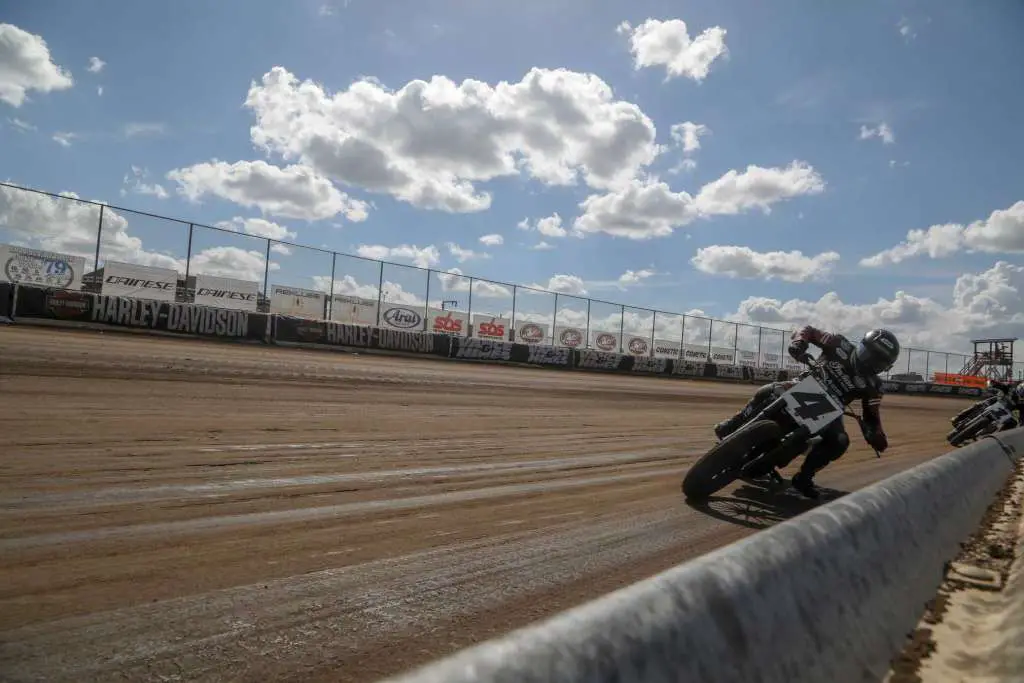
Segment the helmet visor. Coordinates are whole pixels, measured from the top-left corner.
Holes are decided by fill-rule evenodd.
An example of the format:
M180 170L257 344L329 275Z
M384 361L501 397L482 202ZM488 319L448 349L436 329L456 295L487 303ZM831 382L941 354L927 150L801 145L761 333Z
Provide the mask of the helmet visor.
M895 361L889 354L873 345L862 342L858 345L856 352L856 362L859 367L872 374L879 374L890 369Z

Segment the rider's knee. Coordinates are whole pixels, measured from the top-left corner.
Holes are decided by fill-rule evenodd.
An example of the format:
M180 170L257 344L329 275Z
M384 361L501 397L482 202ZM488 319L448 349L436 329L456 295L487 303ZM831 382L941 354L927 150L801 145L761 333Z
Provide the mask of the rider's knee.
M836 460L843 456L849 448L851 444L850 436L844 431L836 435L833 446L830 450L832 455L831 460Z

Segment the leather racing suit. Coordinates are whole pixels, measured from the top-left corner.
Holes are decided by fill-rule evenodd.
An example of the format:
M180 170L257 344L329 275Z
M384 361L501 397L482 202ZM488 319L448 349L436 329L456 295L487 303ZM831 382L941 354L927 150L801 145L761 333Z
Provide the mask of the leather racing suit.
M813 344L821 349L817 362L823 366L823 382L833 395L841 396L845 406L857 399L861 400L865 439L881 453L889 446L881 423L880 406L883 392L881 379L874 373L859 371L854 361L855 345L842 335L829 333L812 326L806 326L793 334L788 349L790 356L804 363L809 345ZM793 477L793 484L800 492L812 497L817 497L813 484L814 475L832 462L840 458L849 448L850 440L841 418L818 433L822 440L807 454L797 475ZM796 381L790 380L763 385L740 412L715 427L716 436L722 439L737 430L769 403L794 385Z

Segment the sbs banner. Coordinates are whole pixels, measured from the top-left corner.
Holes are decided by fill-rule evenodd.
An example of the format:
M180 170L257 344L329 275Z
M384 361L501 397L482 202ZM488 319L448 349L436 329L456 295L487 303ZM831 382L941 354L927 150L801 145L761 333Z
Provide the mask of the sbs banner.
M469 318L468 314L460 311L435 309L432 308L428 310L427 331L436 334L445 334L453 336L468 336L469 328Z
M101 294L109 296L131 297L161 301L176 301L178 274L175 270L137 265L107 260L102 269Z
M479 314L475 314L472 318L472 335L481 339L501 341L508 341L510 337L512 327L510 319Z
M254 281L250 281L206 275L195 275L194 303L198 305L255 312L257 311L259 291L259 284Z
M0 282L6 282L59 289L81 290L86 261L83 257L4 244L0 246Z

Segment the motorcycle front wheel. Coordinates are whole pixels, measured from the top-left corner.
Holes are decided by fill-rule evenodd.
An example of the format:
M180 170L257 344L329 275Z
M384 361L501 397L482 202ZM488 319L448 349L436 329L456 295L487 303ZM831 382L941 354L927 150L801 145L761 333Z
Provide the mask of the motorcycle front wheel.
M693 465L683 479L681 489L687 499L693 501L700 501L706 499L732 482L739 476L744 457L753 449L760 445L780 438L782 430L778 424L769 420L760 420L744 426L714 446Z
M962 428L954 428L947 436L947 442L954 447L958 447L970 440L972 440L980 436L982 431L989 427L989 420L978 417Z

